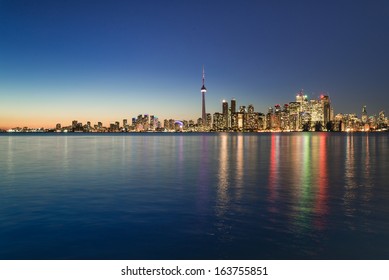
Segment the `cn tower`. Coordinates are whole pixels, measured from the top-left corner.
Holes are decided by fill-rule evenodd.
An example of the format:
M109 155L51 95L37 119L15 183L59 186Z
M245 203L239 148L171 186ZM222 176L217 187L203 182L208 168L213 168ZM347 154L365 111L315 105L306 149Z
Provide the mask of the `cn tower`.
M202 97L202 122L204 127L206 124L206 115L205 98L205 94L207 90L205 86L205 76L204 67L203 65L202 74L202 85L201 89Z

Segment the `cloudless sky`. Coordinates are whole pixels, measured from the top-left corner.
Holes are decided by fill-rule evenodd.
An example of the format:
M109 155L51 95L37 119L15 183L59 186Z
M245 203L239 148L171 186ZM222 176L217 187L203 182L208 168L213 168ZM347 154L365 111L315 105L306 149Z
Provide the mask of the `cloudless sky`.
M207 112L221 111L221 100L235 98L239 106L253 104L256 111L267 112L267 107L294 101L296 93L302 88L311 98L317 98L323 91L329 95L336 113L357 113L360 117L362 105L367 105L368 114L373 115L389 108L389 0L364 1L262 1L258 0L234 1L168 1L129 1L0 0L0 129L21 126L53 128L57 122L67 125L74 119L84 123L89 120L93 124L102 121L104 125L140 114L154 114L160 118L195 119L201 116L201 70L205 66L207 92L206 96Z

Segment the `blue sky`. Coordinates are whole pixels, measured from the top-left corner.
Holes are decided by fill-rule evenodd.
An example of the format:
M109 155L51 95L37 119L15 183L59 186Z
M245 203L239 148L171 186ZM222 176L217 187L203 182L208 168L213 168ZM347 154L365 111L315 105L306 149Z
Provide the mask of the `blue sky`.
M134 1L14 1L0 0L0 127L25 126L53 126L58 122L69 125L73 118L83 122L100 120L106 123L143 114L156 114L159 118L196 119L201 116L201 68L205 65L207 93L207 112L221 111L221 100L236 97L238 105L253 104L257 111L265 112L267 107L294 101L296 92L303 88L312 99L324 92L330 95L335 111L360 114L362 105L367 105L368 114L377 114L379 110L389 110L389 2L384 0L370 1Z

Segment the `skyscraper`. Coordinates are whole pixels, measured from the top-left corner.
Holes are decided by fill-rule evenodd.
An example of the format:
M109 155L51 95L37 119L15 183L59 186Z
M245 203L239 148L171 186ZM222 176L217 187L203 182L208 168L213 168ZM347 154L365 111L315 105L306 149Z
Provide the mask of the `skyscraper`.
M237 126L236 115L236 100L234 99L231 100L231 104L230 113L231 111L230 127L231 129L235 130L237 129L236 124Z
M323 125L326 126L327 126L330 121L332 121L331 116L331 105L329 96L325 95L322 94L320 97L323 108Z
M366 124L368 119L367 113L366 106L363 106L362 111L362 117L361 119L363 124Z
M205 99L205 94L207 90L205 86L205 78L204 67L203 65L202 76L202 85L201 89L202 97L202 120L203 126L206 126L206 121L207 117L206 116Z
M224 129L228 129L229 125L228 112L228 102L225 100L223 100L222 107L222 111L224 123Z

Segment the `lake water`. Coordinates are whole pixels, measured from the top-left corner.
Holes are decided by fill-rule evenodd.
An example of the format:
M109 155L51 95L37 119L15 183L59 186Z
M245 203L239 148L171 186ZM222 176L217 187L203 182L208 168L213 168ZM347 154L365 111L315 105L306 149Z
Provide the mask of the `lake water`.
M33 134L3 134L0 138L0 259L389 259L389 133L259 133L251 134L219 133L194 134L146 133L142 134Z

